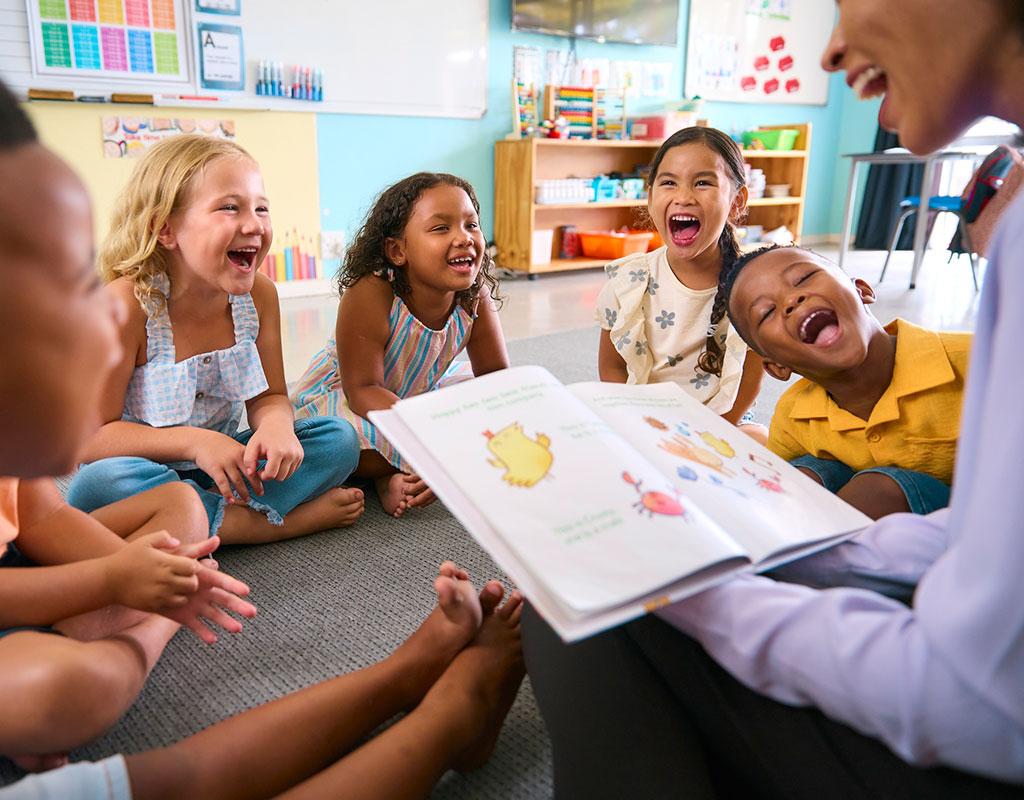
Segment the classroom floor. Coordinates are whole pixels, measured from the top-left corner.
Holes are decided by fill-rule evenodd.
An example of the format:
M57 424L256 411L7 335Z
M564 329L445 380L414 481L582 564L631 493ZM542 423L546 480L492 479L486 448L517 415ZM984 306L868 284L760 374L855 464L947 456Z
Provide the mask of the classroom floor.
M934 250L927 253L914 290L908 289L911 264L910 251L894 253L884 284L877 281L885 255L885 251L853 251L848 255L845 268L853 276L863 278L874 287L878 298L872 310L885 323L898 316L927 328L946 330L974 330L978 296L974 290L967 257L955 258L948 264L946 250ZM594 325L595 300L606 277L601 269L589 269L573 272L543 275L531 282L523 276L501 282L501 293L506 299L500 314L505 336L510 341ZM337 296L282 299L282 334L287 381L293 382L302 374L313 355L321 349L334 330ZM837 255L836 247L817 247L819 252L835 260Z

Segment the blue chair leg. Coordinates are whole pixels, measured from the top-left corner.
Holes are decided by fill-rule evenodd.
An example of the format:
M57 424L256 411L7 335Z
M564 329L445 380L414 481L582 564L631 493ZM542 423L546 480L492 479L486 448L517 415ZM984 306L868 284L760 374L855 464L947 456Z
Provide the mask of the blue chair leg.
M880 284L883 280L892 254L898 241L906 219L911 215L917 212L917 208L907 208L899 217L894 230L889 246L887 255L879 279Z

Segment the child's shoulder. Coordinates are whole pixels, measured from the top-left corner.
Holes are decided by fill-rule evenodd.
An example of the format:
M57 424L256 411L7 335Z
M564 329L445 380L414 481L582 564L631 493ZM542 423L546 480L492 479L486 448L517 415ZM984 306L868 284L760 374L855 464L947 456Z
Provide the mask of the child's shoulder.
M342 299L346 302L347 306L370 304L375 307L380 306L390 307L395 297L393 288L390 282L384 278L373 274L368 274L361 277L353 284L345 289Z
M644 269L651 270L655 265L663 247L654 251L641 253L635 253L624 256L607 264L604 269L610 278L616 277L621 271L625 271L627 275L630 270Z
M261 315L265 308L278 308L279 298L275 283L268 276L257 272L255 278L252 289L250 291L250 296L256 309L257 314Z
M145 309L135 293L135 283L129 276L120 276L106 285L105 290L122 303L127 313L125 328L129 330L145 330L148 317Z

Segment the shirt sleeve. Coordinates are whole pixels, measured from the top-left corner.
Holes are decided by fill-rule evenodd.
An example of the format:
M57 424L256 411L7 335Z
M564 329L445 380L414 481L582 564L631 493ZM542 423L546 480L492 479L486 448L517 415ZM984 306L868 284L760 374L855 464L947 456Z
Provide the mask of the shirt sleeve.
M948 546L946 523L949 510L943 509L926 516L891 514L848 541L777 568L771 572L773 577L818 588L851 587L866 589L909 603L918 582L929 567L944 553ZM913 533L908 532L907 522L912 523Z
M598 296L595 314L596 320L604 330L611 330L614 326L615 321L620 309L619 301L614 288L613 282L609 280L605 282Z
M793 434L791 428L790 412L795 401L791 388L781 396L777 404L769 426L769 433L767 446L769 450L787 461L791 461L796 458L808 453L807 449L801 444Z

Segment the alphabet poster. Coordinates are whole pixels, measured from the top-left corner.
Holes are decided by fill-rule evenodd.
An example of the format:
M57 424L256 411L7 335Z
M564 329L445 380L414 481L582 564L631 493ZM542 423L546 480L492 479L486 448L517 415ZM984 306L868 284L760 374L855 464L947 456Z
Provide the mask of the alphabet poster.
M684 89L687 98L699 96L707 100L764 103L825 105L828 98L829 75L820 67L820 59L829 39L836 13L834 4L815 0L691 0L687 44Z

